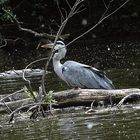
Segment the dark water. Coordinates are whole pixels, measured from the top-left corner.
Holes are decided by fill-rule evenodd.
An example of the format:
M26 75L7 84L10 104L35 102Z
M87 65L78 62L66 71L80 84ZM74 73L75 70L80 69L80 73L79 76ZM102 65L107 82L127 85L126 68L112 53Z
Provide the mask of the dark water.
M108 108L94 108L98 111L93 114L85 114L86 109L69 109L61 111L45 118L38 118L38 120L34 121L29 120L29 116L26 114L22 114L16 117L15 123L11 125L7 124L8 115L0 115L0 140L22 140L26 139L33 140L50 140L67 139L76 140L95 139L99 140L104 139L108 140L121 139L125 140L129 139L140 140L140 107L138 102L136 105L130 106L123 106L122 110L112 111ZM122 41L112 42L114 41L99 43L94 43L90 41L85 41L81 43L77 42L73 46L68 48L68 53L66 59L71 59L94 66L103 70L107 73L108 77L112 80L117 88L140 88L140 58L139 60L140 52L140 42ZM21 88L28 84L21 78L16 79L10 79L8 80L0 79L0 88L1 94L11 93ZM47 90L52 90L56 91L70 88L58 78L54 73L51 73L46 76L46 86ZM32 85L34 90L38 90L38 86L40 85L41 77L33 77L32 80ZM8 65L6 70L12 69L13 65L18 69L18 65L12 63ZM89 47L92 43L93 48ZM23 62L23 69L25 66ZM50 66L50 72L52 69Z
M100 112L92 114L85 114L86 109L82 109L75 111L65 111L55 114L44 119L40 118L34 122L28 119L28 117L24 115L26 114L20 114L24 117L17 117L15 123L11 125L4 124L5 122L6 116L0 116L0 138L3 140L22 140L26 139L31 140L56 140L60 139L65 140L84 140L86 139L91 140L95 139L100 140L111 140L120 139L129 140L127 139L134 140L139 140L140 138L140 106L135 106L134 104L133 108L131 107L127 107L115 112L111 112L111 111L100 108L96 109Z

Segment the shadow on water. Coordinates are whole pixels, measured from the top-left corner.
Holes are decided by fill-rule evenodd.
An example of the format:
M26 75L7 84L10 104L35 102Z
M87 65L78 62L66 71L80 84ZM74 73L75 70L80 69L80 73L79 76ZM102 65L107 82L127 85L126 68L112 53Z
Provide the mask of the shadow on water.
M76 140L95 139L111 139L109 140L118 139L140 139L140 115L139 117L140 109L139 104L137 104L136 107L126 108L120 111L115 112L111 112L95 113L90 115L83 113L87 110L75 110L65 111L55 114L44 119L40 118L34 122L26 118L29 118L24 114L17 118L15 123L11 125L7 125L6 122L8 116L0 114L0 139L7 140L20 140L27 139L29 140L34 139L38 140L41 139L45 140L72 139ZM69 59L77 61L94 66L105 71L110 79L114 82L114 85L118 88L129 88L131 87L140 88L140 58L139 60L140 52L140 42L132 42L128 41L125 43L124 41L112 42L114 41L100 43L89 41L85 41L83 42L78 42L68 48L68 52L67 56L65 60ZM26 83L21 78L16 79L11 79L5 80L0 79L0 88L1 94L11 93L17 90L22 88ZM46 75L46 87L48 91L51 90L58 91L70 88L55 75L52 71L52 67L50 66L49 70L53 73ZM32 85L34 90L38 90L38 86L40 85L41 81L41 77L35 77L31 79L32 81ZM9 66L9 69L4 69L7 70L12 69L13 65ZM41 67L43 67L44 63L43 61ZM23 62L23 69L25 66ZM18 66L15 67L18 68Z

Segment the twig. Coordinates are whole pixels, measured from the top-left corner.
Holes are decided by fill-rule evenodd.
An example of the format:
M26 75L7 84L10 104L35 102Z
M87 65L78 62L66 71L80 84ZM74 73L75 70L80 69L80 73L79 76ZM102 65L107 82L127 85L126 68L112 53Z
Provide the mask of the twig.
M110 7L112 2L114 1L110 0L108 5L106 5L106 9L105 12L104 12L99 20L100 21L105 17Z
M56 1L58 9L60 13L61 17L61 22L65 19L60 8L59 3L60 2Z
M20 89L22 90L19 90L13 93L6 96L0 100L0 102L2 102L6 99L10 97L15 95L16 94L20 93L24 91L24 89Z
M107 4L106 6L105 0L102 0L105 7L107 10Z
M49 58L43 58L36 60L32 62L25 67L23 71L23 79L28 82L28 78L27 80L25 76L26 71L30 65L31 66L33 64L38 62L41 61L47 60Z
M77 10L74 12L74 15L77 14L85 10L86 8L84 6L86 5L81 5L80 7L77 8ZM84 7L84 8L83 8Z
M106 19L118 11L131 0L126 0L122 5L117 8L115 9L117 10L115 10L106 16L102 16L106 13L107 13L108 9L106 9L106 10L101 17L101 18L95 25L85 32L79 36L74 39L65 46L68 46L74 42L88 33L94 29ZM112 2L111 0L110 3Z
M12 111L8 105L6 104L4 100L5 100L10 97L15 95L16 94L23 92L25 89L20 89L22 90L19 90L13 93L6 96L0 100L0 102L2 102L7 108L11 113Z
M71 6L69 2L67 1L69 0L66 0L66 2L70 9L71 9Z
M37 107L35 108L34 109L31 115L30 114L30 119L36 119L38 115L38 110L39 106L35 106Z
M6 104L4 100L2 102L7 108L11 113L12 111L8 105Z
M37 62L48 59L49 58L41 58L43 59L36 60L27 65L23 71L23 76L22 76L25 81L28 82L29 88L32 95L35 101L37 102L37 100L32 90L32 88L30 80L26 79L25 76L26 71L29 66ZM46 72L45 73L46 75Z
M0 42L4 41L4 44L2 45L0 45L0 49L6 46L7 46L7 41L5 39Z
M140 93L134 93L130 94L126 96L122 99L121 100L116 106L119 108L122 106L125 100L133 96L140 96Z
M14 116L15 113L20 111L21 110L25 108L29 108L28 107L37 105L37 106L42 104L43 106L43 103L31 103L33 104L28 104L20 107L13 111L10 115L9 123L13 120Z
M13 120L14 116L14 114L18 112L23 109L29 108L30 106L34 106L32 108L27 111L28 112L32 109L39 108L41 109L35 112L36 113L40 111L41 111L43 117L45 117L45 113L43 109L43 105L47 105L47 103L40 102L38 103L33 103L22 106L14 110L10 115L9 123ZM31 117L31 116L30 115L30 117Z
M45 118L46 114L45 116L45 112L42 105L41 107L40 105L40 109L43 117Z
M26 0L21 0L23 1L20 1L18 5L12 9L14 10L20 7L20 5Z
M93 112L95 112L97 111L93 109L93 106L95 102L95 100L93 100L91 104L90 110L89 108L85 113L85 114L89 114Z

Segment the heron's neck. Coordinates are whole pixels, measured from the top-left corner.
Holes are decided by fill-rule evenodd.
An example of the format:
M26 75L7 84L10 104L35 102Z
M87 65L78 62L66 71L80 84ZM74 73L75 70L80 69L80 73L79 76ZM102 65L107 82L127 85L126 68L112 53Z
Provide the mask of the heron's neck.
M60 58L59 60L54 58L53 56L53 65L55 73L57 70L58 72L58 68L59 70L62 66L62 65L60 61Z
M63 77L62 70L63 66L60 61L60 58L59 60L54 58L53 56L53 67L56 74L62 79L65 79Z
M60 60L64 58L66 54L66 49L61 49L57 52L59 53L55 53L53 59L53 64L54 70L58 76L60 76L62 79L61 75L62 77L62 66L63 66L60 61Z

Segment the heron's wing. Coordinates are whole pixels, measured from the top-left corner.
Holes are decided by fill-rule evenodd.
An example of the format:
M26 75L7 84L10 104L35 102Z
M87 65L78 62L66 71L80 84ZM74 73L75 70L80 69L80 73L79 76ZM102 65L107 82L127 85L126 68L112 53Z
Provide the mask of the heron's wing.
M114 86L112 81L108 78L107 77L105 73L97 69L90 66L89 66L85 68L89 69L93 71L93 73L97 74L98 77L95 78L99 79L97 81L99 85L100 83L100 86L105 88L106 89L115 89L115 86ZM98 78L99 77L101 78Z
M93 67L90 67L90 69L100 77L102 81L102 85L103 83L108 87L109 85L109 88L114 89L115 89L115 86L114 86L112 81L108 78L107 77L105 73L101 71L93 69Z
M87 65L82 64L77 62L72 61L68 61L63 64L63 67L64 65L63 71L62 71L65 78L66 82L73 86L75 86L83 88L98 88L111 89L113 88L111 80L108 79L103 72L99 71L99 70L94 68Z
M105 77L105 73L95 68L88 65L87 65L73 61L66 61L63 65L66 67L76 67L83 68L81 67L86 68L91 70L99 76L101 77Z

